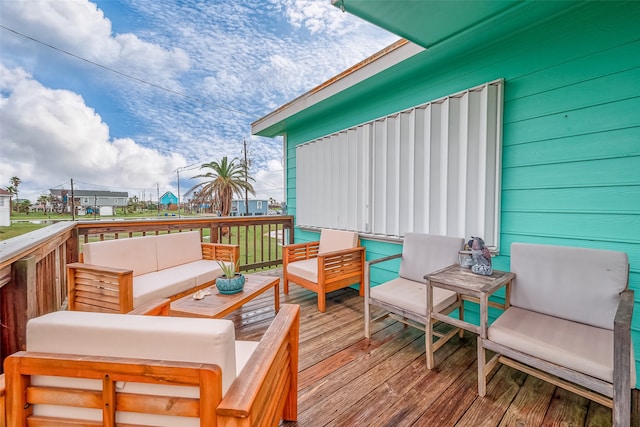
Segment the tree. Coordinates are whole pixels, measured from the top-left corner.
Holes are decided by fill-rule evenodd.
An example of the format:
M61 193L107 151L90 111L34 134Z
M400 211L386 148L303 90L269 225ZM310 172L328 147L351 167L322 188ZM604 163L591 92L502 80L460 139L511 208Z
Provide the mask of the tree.
M209 170L208 172L197 175L191 178L206 178L206 180L192 187L188 192L198 189L198 193L194 193L194 201L200 205L204 205L209 204L212 212L217 211L223 216L228 216L231 211L233 196L236 195L240 198L245 189L253 195L256 195L251 182L256 180L246 174L246 169L236 158L229 161L225 155L220 162L214 161L201 165L200 170Z
M40 195L37 200L38 203L43 206L44 213L45 212L47 212L47 207L51 200L51 196L50 195L46 195L42 194L44 195Z
M10 181L12 186L15 190L16 202L19 200L18 193L18 188L21 183L21 179L19 177L15 176L11 178L10 177Z

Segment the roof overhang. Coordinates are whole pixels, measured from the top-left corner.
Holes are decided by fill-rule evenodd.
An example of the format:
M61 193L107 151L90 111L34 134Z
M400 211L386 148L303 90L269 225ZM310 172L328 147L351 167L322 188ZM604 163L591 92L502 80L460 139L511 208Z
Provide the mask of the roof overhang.
M252 123L252 134L271 137L276 136L284 132L287 119L351 87L356 85L381 72L423 51L423 48L405 40L400 40L377 53L286 104L274 111Z
M343 10L426 48L431 49L444 43L459 38L467 39L465 45L476 44L484 44L506 33L515 31L553 16L585 1L586 0L566 0L550 1L528 0L365 0L331 0L333 5Z

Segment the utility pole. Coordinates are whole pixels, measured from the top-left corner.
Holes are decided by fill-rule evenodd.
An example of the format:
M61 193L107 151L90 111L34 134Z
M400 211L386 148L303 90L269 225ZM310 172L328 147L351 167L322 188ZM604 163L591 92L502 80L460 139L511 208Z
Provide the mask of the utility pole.
M178 216L180 219L180 178L179 174L180 168L178 168L177 170L176 168L177 176L177 180L178 202Z
M246 138L243 138L244 153L244 157L245 179L245 216L249 216L248 197L248 168L247 151Z
M160 204L159 187L159 183L157 183L157 215L160 216Z
M70 181L71 191L71 196L72 214L72 220L75 221L75 207L74 190L73 179L72 177Z

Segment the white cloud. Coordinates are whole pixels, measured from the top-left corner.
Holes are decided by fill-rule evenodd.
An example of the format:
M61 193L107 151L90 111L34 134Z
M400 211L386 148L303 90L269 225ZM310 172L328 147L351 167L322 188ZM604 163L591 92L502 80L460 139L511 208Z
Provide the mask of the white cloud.
M66 90L54 90L43 86L22 69L8 69L0 64L0 127L2 131L2 159L12 159L0 172L0 185L7 185L13 175L22 179L21 194L33 193L34 198L69 177L79 182L123 188L140 188L169 185L172 178L171 172L186 163L182 156L162 154L155 150L140 146L130 139L111 140L108 127L97 113L85 104L81 96Z
M2 2L2 20L3 24L26 35L76 55L133 76L177 88L175 77L189 68L189 57L182 49L176 48L164 49L159 46L142 40L132 33L113 35L111 22L95 4L84 0L66 0L62 1L40 0L24 0Z
M85 0L0 0L0 21L7 26L94 61L187 95L183 96L146 85L83 63L14 35L0 37L3 65L11 64L11 72L5 73L0 102L13 104L15 121L10 159L21 165L13 175L21 176L24 189L26 173L45 189L71 177L78 179L77 163L85 164L82 174L84 182L103 182L114 187L130 187L150 177L154 182L167 183L175 193L176 181L175 167L186 164L196 164L242 155L242 141L247 137L257 189L267 198L283 199L282 140L250 137L250 123L371 55L397 38L331 6L330 0L221 0L216 2L139 0L119 2L104 10L120 9L120 14L134 17L124 25L118 21L120 15L106 16L95 4ZM39 157L48 157L48 163L37 161L38 173L29 170L30 160ZM180 175L182 191L192 185L189 172ZM25 113L39 118L34 125L26 125ZM128 28L128 33L113 33L113 27ZM21 66L37 79L26 76L15 65ZM45 88L36 79L50 88L70 88L67 92ZM6 185L5 170L2 170L0 185ZM18 83L29 86L23 92L18 90ZM10 97L4 87L12 88ZM5 154L3 126L3 159Z

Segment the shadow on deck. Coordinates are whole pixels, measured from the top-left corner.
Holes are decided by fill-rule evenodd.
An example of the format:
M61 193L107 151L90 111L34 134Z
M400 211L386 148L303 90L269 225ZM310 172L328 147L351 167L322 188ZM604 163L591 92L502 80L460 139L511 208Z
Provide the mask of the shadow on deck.
M611 409L506 366L500 366L489 380L486 398L479 398L477 392L476 335L466 332L464 339L454 338L436 353L437 368L431 371L426 369L424 333L388 318L373 323L371 339L365 339L363 333L363 301L357 291L349 288L328 294L326 314L318 312L316 294L290 283L290 295L284 295L280 285L281 303L292 303L301 305L299 380L299 414L297 423L284 423L283 426L522 426L611 426ZM237 339L259 340L274 317L273 296L269 291L227 317L235 322ZM640 426L638 419L638 390L633 393L632 427ZM260 274L281 275L281 268ZM384 312L372 310L374 316Z

